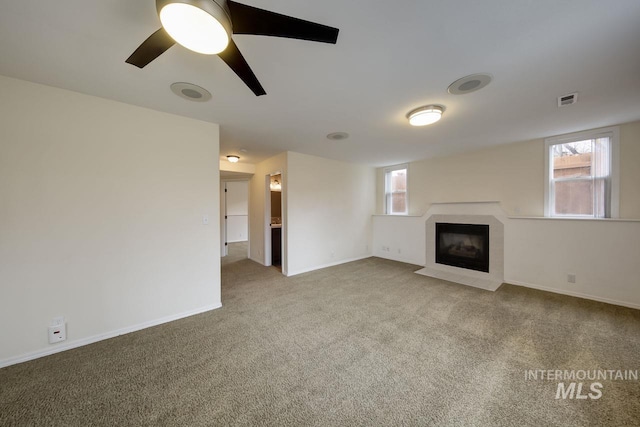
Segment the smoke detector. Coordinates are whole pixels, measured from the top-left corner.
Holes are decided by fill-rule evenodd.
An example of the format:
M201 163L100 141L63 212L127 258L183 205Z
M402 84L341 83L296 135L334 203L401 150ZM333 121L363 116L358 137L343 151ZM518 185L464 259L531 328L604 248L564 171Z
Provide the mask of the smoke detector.
M557 98L558 102L558 107L562 107L570 105L576 104L578 99L578 93L576 92L577 93L573 93L561 96Z

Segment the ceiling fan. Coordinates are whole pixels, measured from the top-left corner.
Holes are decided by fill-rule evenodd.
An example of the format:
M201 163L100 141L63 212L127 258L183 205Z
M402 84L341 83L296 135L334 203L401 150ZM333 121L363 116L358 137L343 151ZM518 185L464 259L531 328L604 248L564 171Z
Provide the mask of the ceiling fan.
M248 34L289 38L336 44L339 30L335 28L238 3L230 0L156 0L156 8L163 26L141 44L125 62L143 68L175 44L176 42L193 51L205 54L216 54L237 74L256 96L265 95L265 91L234 42L231 38L232 34Z

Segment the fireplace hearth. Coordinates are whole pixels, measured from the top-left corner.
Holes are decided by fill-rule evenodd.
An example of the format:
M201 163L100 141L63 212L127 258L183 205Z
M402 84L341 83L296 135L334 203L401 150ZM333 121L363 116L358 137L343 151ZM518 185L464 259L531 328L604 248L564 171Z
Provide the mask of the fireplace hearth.
M473 224L443 223L437 222L435 225L435 247L435 263L461 268L479 271L489 273L489 225Z

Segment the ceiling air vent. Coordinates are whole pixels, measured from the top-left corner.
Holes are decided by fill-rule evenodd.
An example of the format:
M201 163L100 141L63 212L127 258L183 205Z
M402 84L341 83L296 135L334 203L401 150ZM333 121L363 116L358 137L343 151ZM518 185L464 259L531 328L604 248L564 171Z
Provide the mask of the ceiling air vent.
M576 93L573 93L558 97L558 107L562 107L570 105L577 103L578 95L577 91Z

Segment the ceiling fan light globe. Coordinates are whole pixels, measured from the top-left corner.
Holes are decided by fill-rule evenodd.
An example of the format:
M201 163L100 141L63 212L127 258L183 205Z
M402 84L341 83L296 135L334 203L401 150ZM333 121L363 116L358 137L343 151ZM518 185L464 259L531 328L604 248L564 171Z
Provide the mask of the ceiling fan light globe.
M179 2L165 4L159 12L159 15L162 25L167 32L176 42L190 50L203 54L217 54L225 50L229 42L229 33L227 29L215 16L200 8L190 4Z

